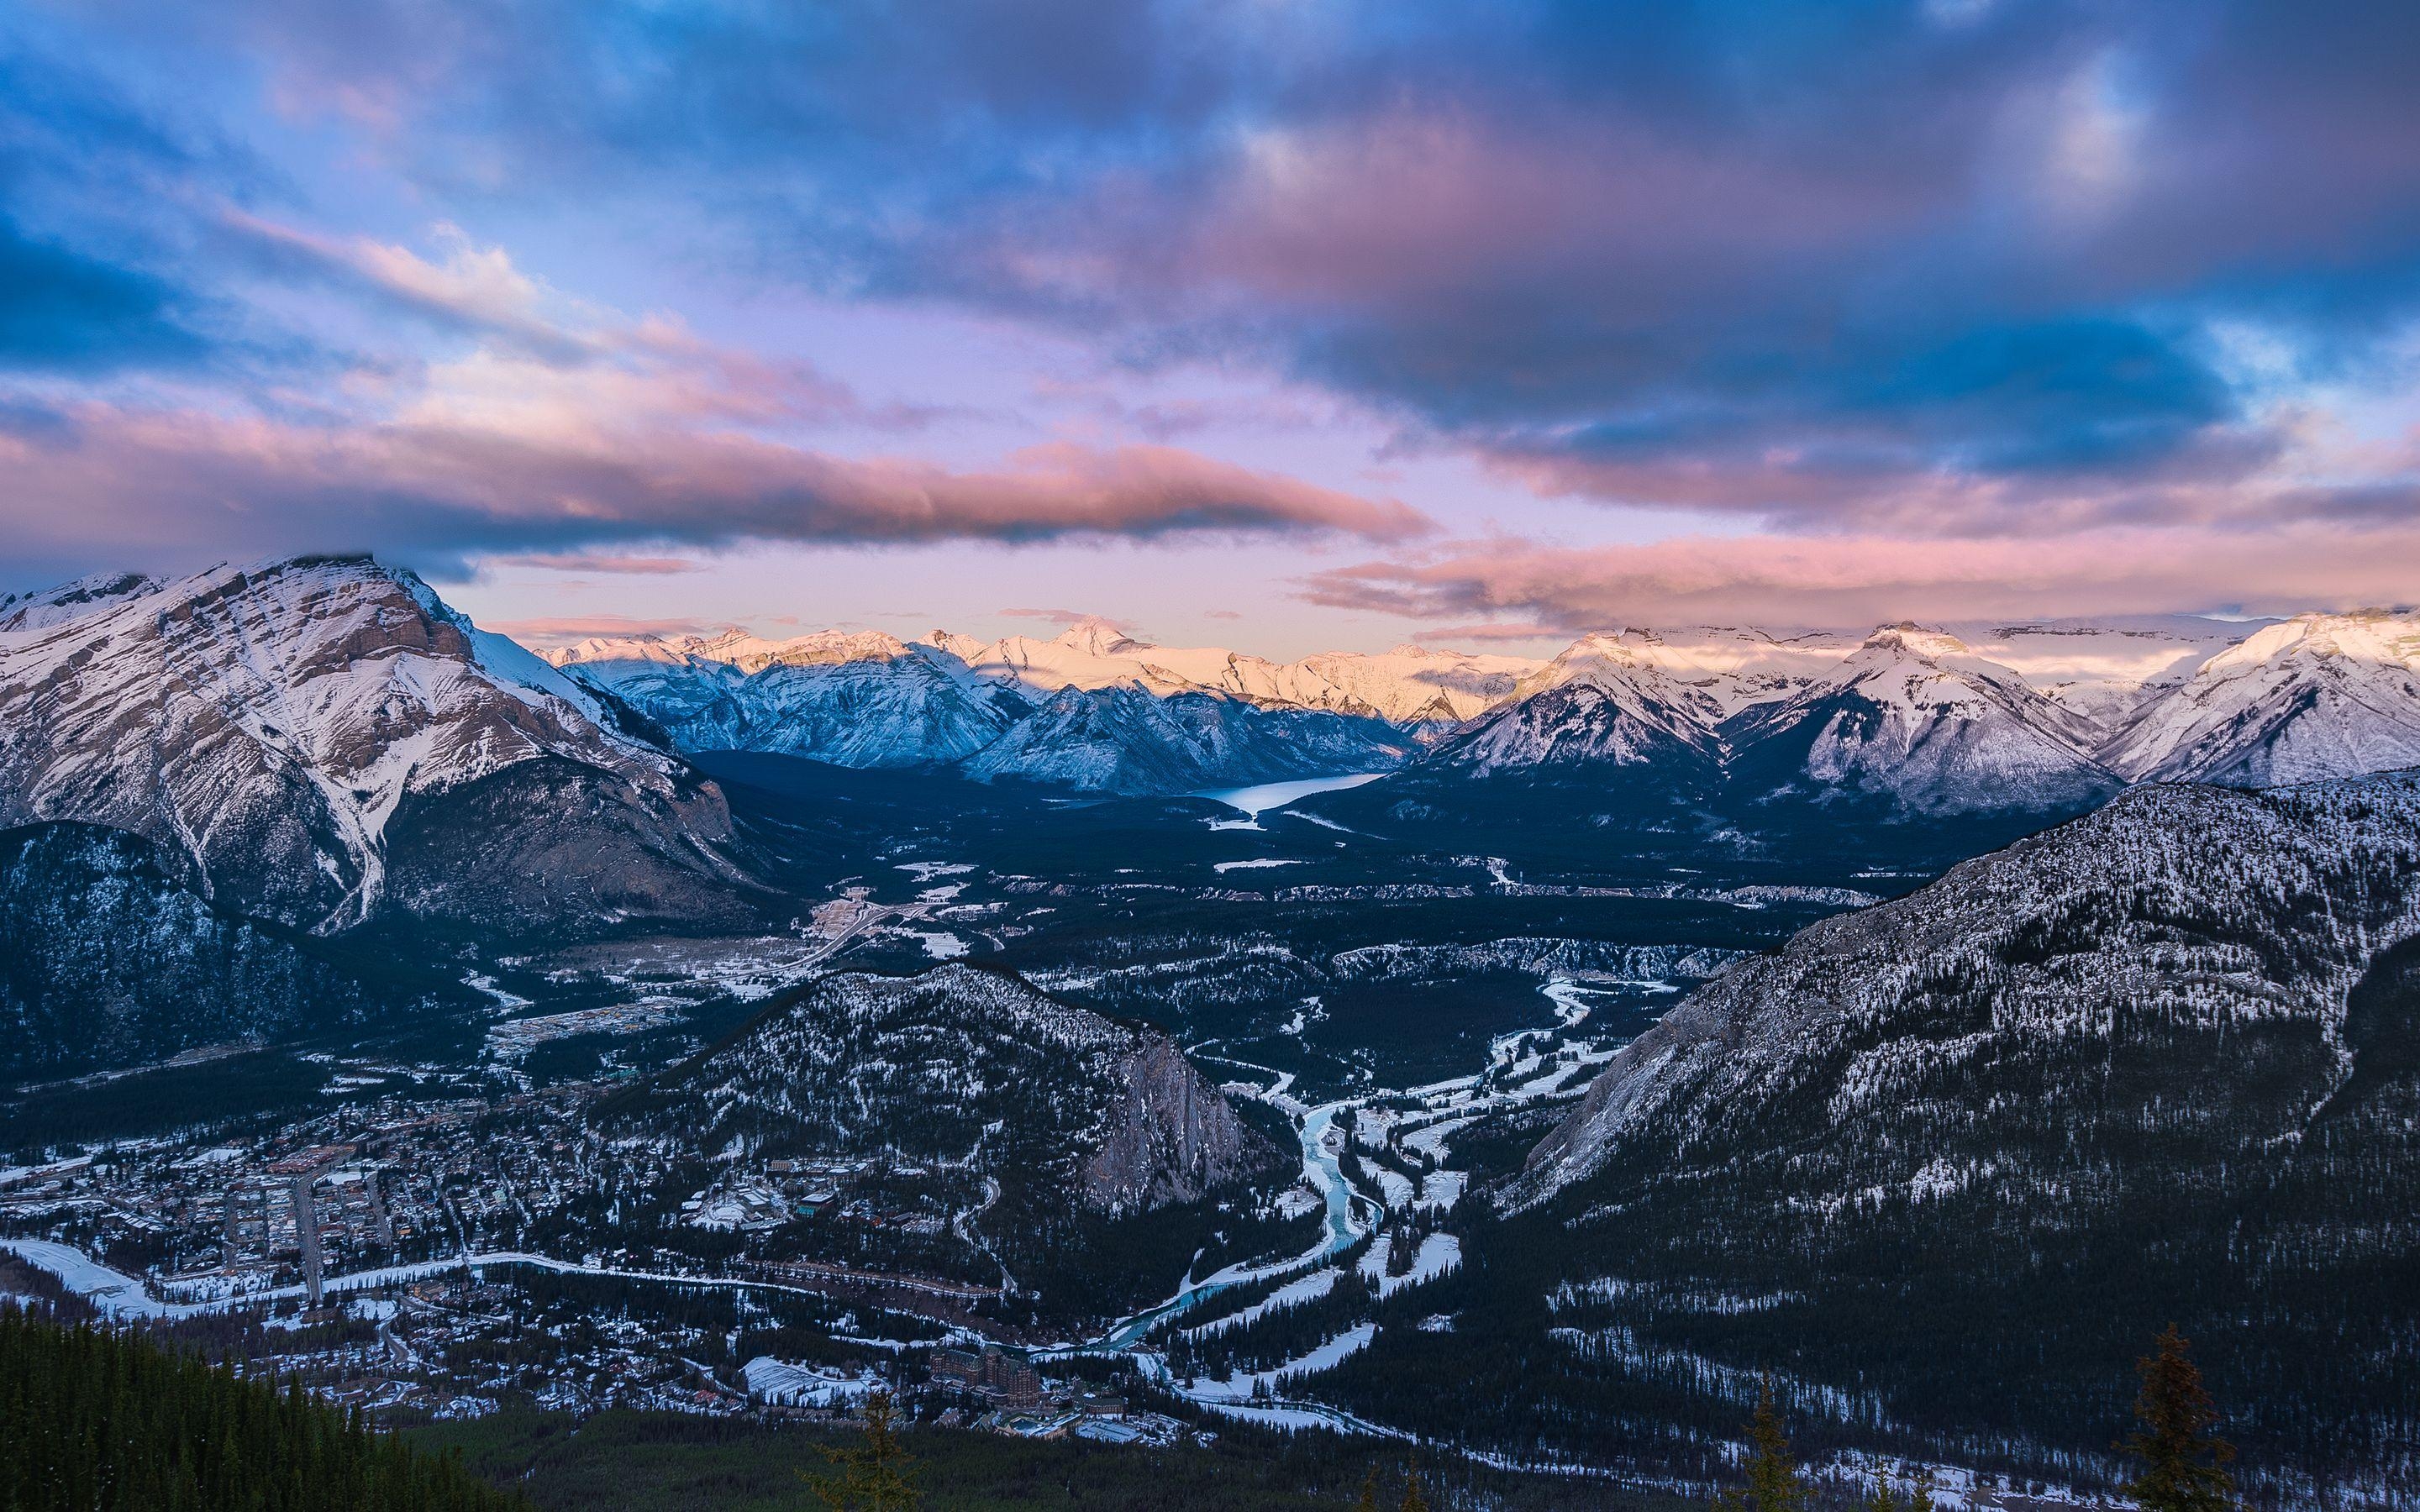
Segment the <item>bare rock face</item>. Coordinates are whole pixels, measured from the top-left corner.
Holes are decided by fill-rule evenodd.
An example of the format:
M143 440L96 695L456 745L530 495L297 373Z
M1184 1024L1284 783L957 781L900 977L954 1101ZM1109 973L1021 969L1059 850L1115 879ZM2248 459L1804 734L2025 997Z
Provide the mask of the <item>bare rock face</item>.
M1211 1088L1170 1041L1151 1034L1118 1057L1112 1072L1122 1090L1110 1107L1100 1149L1081 1169L1081 1190L1088 1204L1113 1213L1144 1211L1172 1203L1196 1200L1214 1189L1247 1177L1267 1163L1267 1143L1243 1124L1222 1094Z
M132 577L77 584L23 601L0 619L0 825L66 819L128 830L179 858L203 895L245 912L324 934L353 928L380 912L402 881L411 913L484 921L501 900L516 920L554 906L577 870L594 871L567 895L692 907L707 893L727 912L740 892L737 872L716 851L731 835L720 794L674 757L623 730L613 709L508 640L478 630L410 574L361 559L301 559L253 569L218 568L173 582ZM424 840L447 831L477 840L460 885ZM501 868L536 865L520 901L500 899ZM447 822L442 810L467 795L478 818ZM540 762L556 779L495 780ZM515 786L552 806L495 802Z

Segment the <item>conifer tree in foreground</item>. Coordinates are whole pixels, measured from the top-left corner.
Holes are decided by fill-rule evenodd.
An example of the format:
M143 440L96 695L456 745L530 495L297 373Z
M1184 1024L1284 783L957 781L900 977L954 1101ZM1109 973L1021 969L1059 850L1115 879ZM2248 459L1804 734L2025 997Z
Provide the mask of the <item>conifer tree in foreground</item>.
M823 1450L827 1460L838 1468L838 1473L823 1477L801 1474L823 1505L837 1512L900 1512L922 1505L922 1490L914 1484L915 1464L898 1441L896 1411L889 1392L877 1390L869 1396L861 1412L862 1439L856 1446Z
M0 1304L0 1507L18 1512L505 1512L527 1504L472 1476L452 1460L418 1454L396 1436L377 1431L357 1412L340 1412L291 1384L284 1391L129 1334L85 1327L67 1328Z
M1354 1505L1354 1512L1379 1512L1378 1494L1378 1471L1374 1461L1368 1469L1357 1498Z
M1716 1504L1730 1512L1803 1512L1809 1504L1809 1489L1799 1474L1789 1441L1783 1430L1769 1378L1761 1388L1760 1401L1748 1426L1750 1445L1745 1487L1721 1492Z
M2197 1369L2189 1357L2189 1344L2172 1322L2155 1342L2156 1352L2136 1362L2141 1385L2133 1411L2143 1426L2119 1446L2146 1463L2143 1473L2124 1489L2144 1512L2219 1512L2233 1505L2233 1480L2224 1466L2235 1458L2233 1446L2211 1433L2220 1416Z
M1404 1495L1399 1504L1399 1512L1430 1512L1430 1505L1425 1497L1421 1478L1416 1464L1408 1471Z

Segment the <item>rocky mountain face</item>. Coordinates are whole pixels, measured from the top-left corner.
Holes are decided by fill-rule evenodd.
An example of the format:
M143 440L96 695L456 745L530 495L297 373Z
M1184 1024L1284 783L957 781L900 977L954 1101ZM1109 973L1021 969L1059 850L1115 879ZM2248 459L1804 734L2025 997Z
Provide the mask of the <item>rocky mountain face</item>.
M219 568L170 582L132 577L77 584L13 604L0 619L0 825L70 820L116 827L156 842L204 895L230 908L317 933L343 932L390 908L432 919L573 929L632 915L737 917L749 890L723 851L731 826L721 791L634 733L638 723L509 640L476 629L411 575L362 559L304 559L253 569Z
M586 684L616 692L663 725L682 748L778 750L851 765L947 767L1102 792L1150 792L1395 765L1410 741L1434 748L1412 770L1412 786L1467 778L1533 778L1558 790L1599 779L1737 788L1743 802L1853 797L1911 815L2076 812L2129 781L2185 779L2255 786L2380 770L2420 762L2420 623L2372 613L2244 625L2179 615L1881 630L1860 641L1832 634L1707 625L1667 634L1637 627L1583 637L1547 664L1404 646L1381 655L1330 654L1281 664L1219 648L1160 648L1094 620L1047 640L1016 636L988 643L938 630L912 645L875 633L592 642L550 655ZM1225 700L1231 737L1205 735L1202 717L1157 717L1143 701Z
M1436 746L1421 762L1422 768L1483 778L1503 771L1661 765L1687 770L1716 768L1726 754L1713 721L1720 717L1720 703L1702 689L1673 680L1656 659L1618 637L1589 637L1516 688L1512 702Z
M1193 1206L1291 1169L1271 1139L1251 1128L1163 1034L1055 1001L1015 976L952 964L912 978L830 975L783 998L715 1049L610 1101L597 1116L607 1134L673 1150L683 1171L726 1170L737 1180L774 1159L908 1166L950 1213L934 1219L918 1264L984 1281L1007 1273L1027 1291L1058 1291L1078 1275L1114 1288L1160 1288L1183 1250L1134 1271L1135 1231L1173 1221L1189 1244L1210 1238ZM1119 1304L1107 1293L1056 1296L1047 1304L1064 1316L1089 1315ZM832 1240L811 1230L796 1242L813 1246Z
M2420 765L2420 618L2375 612L2350 615L2306 615L2265 628L2203 662L2183 684L2149 705L2109 742L2102 758L2111 767L2136 780L2192 780L2257 787Z
M1722 727L1725 741L1734 754L1737 779L1773 791L1801 788L1820 795L1841 791L1887 796L1908 810L1928 813L2005 809L2074 810L2104 797L2121 784L2091 756L2099 733L2087 717L2035 691L2011 671L1977 656L1954 637L1904 625L1879 630L1847 658L1787 701L1751 708Z
M1506 702L1437 743L1397 780L1326 805L1369 814L1388 804L1444 810L1464 777L1538 785L1546 814L1560 823L1575 785L1637 794L1660 785L1714 807L1751 829L1786 822L1794 806L1851 804L1877 818L2075 813L2131 783L2187 779L2257 788L2420 765L2420 619L2366 612L2239 627L2173 617L2102 625L2069 621L1976 630L1993 656L1945 631L1886 625L1840 657L1820 637L1755 640L1702 629L1675 640L1638 630L1586 638L1520 683Z
M1094 690L1063 687L959 769L980 781L1018 780L1094 793L1165 793L1390 766L1402 759L1409 746L1392 727L1373 718L1283 708L1264 709L1226 696L1187 691L1161 697L1139 687L1121 686Z
M390 978L372 981L325 953L317 942L225 910L179 881L179 860L124 830L53 822L0 831L0 1081L27 1081L152 1062L201 1046L266 1040L365 1022L412 1005L415 995Z
M788 642L766 642L737 635L673 642L651 639L582 642L550 658L578 683L617 695L656 720L681 750L752 750L809 757L850 767L892 768L950 764L973 756L1000 739L1032 706L1015 689L976 678L955 657L877 634L848 636L830 632Z
M2409 1476L2420 1463L2420 1294L2409 1269L2420 1239L2420 1005L2412 964L2420 933L2420 779L2404 774L2255 793L2178 785L2138 788L2081 819L1958 867L1916 895L1812 925L1778 951L1732 964L1618 1056L1497 1199L1553 1253L1553 1329L1581 1377L1665 1381L1773 1369L1866 1431L1922 1433L1969 1420L2009 1424L2046 1455L2099 1453L2122 1405L2111 1385L2153 1331L2175 1319L2198 1342L2237 1438L2269 1472Z
M777 643L734 634L713 640L589 641L552 653L552 660L578 681L623 699L657 721L684 750L743 749L798 755L853 767L948 768L980 781L1015 780L1092 793L1164 793L1395 765L1410 747L1407 737L1371 708L1326 685L1309 690L1311 703L1279 693L1276 671L1228 653L1169 654L1202 681L1149 660L1159 654L1094 623L1047 642L1016 638L984 647L940 633L914 646L883 635L827 633Z

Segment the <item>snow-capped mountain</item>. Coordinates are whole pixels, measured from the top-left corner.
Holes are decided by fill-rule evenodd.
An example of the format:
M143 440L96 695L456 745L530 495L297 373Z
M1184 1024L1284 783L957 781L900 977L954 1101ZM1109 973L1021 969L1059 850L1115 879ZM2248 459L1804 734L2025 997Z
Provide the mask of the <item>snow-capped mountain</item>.
M584 686L610 691L656 721L683 750L743 749L805 756L852 767L895 768L947 764L982 751L1031 708L1015 690L974 677L956 657L879 634L830 631L788 641L769 641L734 633L712 639L585 640L550 654L547 660Z
M2382 611L2342 615L2309 614L2268 626L2203 662L2182 685L2154 701L2106 745L2102 759L2113 768L2136 780L2191 780L2256 787L2420 765L2420 618Z
M1538 665L1530 658L1433 650L1404 643L1381 654L1324 653L1283 664L1218 647L1172 648L1143 642L1105 621L1085 619L1050 640L1015 636L984 645L944 631L933 631L922 642L958 656L979 675L1047 694L1067 687L1090 689L1136 685L1161 694L1204 689L1264 704L1379 717L1404 726L1467 719L1511 694L1517 680Z
M1369 707L1323 685L1324 705L1270 694L1269 665L1222 652L1217 681L1198 681L1150 661L1157 653L1100 622L1083 622L1051 641L1015 638L983 647L940 631L913 645L881 634L830 631L780 642L745 636L581 642L548 655L569 676L621 698L662 726L679 748L767 750L858 767L951 767L977 780L1013 779L1094 793L1161 793L1394 765L1409 749L1407 739ZM1172 654L1194 672L1216 673L1207 651Z
M1481 778L1503 771L1670 764L1691 768L1718 766L1725 752L1714 727L1724 708L1719 695L1671 676L1672 659L1653 639L1626 633L1584 637L1544 668L1521 681L1508 703L1437 746L1420 764L1425 772L1454 772Z
M1769 791L1803 785L1819 795L1846 791L1885 795L1911 810L1931 814L2009 809L2071 809L2114 791L2121 784L2091 758L2099 733L2086 717L2032 689L2011 670L1979 657L1957 638L1903 625L1878 630L1853 654L1793 697L1744 712L1724 728L1735 753L1735 779Z
M574 927L584 915L727 910L741 877L712 847L730 833L721 792L668 754L624 732L611 708L511 640L477 629L410 574L360 559L301 559L256 568L220 567L169 582L136 577L85 581L13 604L0 620L0 825L70 819L139 834L189 863L206 894L237 908L316 932L349 929L388 905L417 914L505 922L521 916Z
M2032 689L2071 708L2105 730L2118 728L2150 702L2180 687L2204 662L2273 622L2260 620L2226 621L2188 614L2057 619L2027 622L1952 623L1938 627L1965 642L1975 654L2016 672Z
M1609 659L1620 665L1652 664L1672 682L1701 695L1694 707L1713 721L1750 706L1786 699L1826 672L1857 646L1856 638L1827 631L1772 631L1752 626L1699 625L1672 631L1636 626L1584 637L1544 668L1526 677L1513 697L1528 696L1557 685L1575 673Z
M980 781L1017 780L1094 793L1164 793L1391 766L1404 756L1408 743L1390 726L1376 718L1287 708L1262 708L1244 700L1196 690L1161 694L1127 684L1093 690L1063 687L994 743L960 764L962 773Z

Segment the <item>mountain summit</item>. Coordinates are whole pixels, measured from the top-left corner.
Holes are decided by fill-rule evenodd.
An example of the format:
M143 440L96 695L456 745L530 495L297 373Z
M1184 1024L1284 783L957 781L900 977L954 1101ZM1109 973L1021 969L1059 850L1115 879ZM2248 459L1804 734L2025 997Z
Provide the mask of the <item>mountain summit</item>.
M357 557L213 569L172 581L132 577L40 594L0 617L0 826L62 819L102 825L143 837L189 866L207 896L246 912L323 933L349 929L387 906L437 917L520 918L575 928L582 914L717 911L742 879L712 848L731 838L721 793L672 756L628 732L609 705L509 640L476 629L412 575Z

